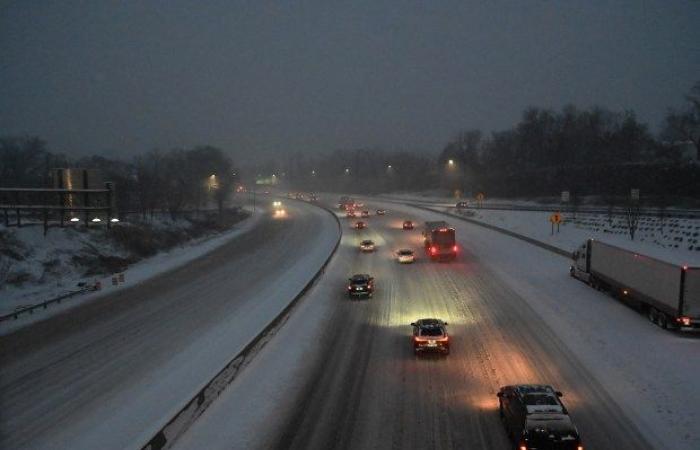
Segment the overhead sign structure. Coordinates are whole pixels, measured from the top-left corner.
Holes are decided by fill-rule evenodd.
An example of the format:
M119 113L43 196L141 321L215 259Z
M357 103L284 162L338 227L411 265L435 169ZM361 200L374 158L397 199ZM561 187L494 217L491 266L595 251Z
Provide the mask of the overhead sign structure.
M485 197L484 193L482 192L480 192L476 194L477 206L480 208Z
M632 189L631 190L631 200L636 202L640 200L640 189L634 188Z

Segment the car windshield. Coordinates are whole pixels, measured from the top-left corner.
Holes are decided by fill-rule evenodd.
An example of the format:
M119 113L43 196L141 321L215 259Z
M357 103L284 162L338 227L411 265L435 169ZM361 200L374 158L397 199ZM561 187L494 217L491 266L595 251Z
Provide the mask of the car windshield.
M413 254L413 251L409 250L402 250L398 253L402 256L409 256Z
M352 282L355 283L364 283L368 281L368 278L364 276L355 276L352 278Z
M362 241L362 245L372 245L373 243L373 241L369 240L364 240L366 241Z

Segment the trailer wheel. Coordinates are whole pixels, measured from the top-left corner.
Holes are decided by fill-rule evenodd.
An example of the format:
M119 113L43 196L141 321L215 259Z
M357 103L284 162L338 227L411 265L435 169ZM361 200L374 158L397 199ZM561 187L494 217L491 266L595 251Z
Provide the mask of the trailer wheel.
M664 313L659 313L657 320L657 324L663 329L668 329L668 318L666 314Z
M649 307L648 311L647 316L650 322L654 323L658 323L657 322L658 317L656 309L652 307Z

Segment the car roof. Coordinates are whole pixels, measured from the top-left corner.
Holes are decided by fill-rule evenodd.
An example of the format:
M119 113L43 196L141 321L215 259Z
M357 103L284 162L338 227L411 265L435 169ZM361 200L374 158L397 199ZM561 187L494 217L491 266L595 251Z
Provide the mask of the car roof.
M405 248L401 249L399 249L398 253L414 253L414 250Z
M351 278L354 280L366 280L370 278L370 275L368 274L354 274Z

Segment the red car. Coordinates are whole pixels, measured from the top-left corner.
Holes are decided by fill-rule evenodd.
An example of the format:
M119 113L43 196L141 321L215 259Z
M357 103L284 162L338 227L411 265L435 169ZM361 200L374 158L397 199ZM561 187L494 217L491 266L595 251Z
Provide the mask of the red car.
M414 225L412 221L408 220L407 220L403 222L403 229L406 230L412 230L414 229Z
M411 324L413 327L412 346L415 354L426 352L434 352L446 355L450 353L450 343L449 336L446 329L447 323L438 319L428 318L426 319L421 319Z
M367 226L365 222L361 221L357 221L354 226L356 230L357 229L363 229Z

